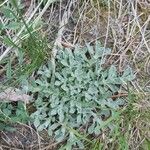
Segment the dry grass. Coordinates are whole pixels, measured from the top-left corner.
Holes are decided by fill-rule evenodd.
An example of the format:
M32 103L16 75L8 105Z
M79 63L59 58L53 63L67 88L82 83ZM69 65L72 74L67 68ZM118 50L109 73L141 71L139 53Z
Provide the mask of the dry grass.
M136 80L132 82L133 88L133 92L140 96L136 100L133 105L133 110L134 114L128 125L129 137L128 142L130 149L140 149L142 144L144 143L145 139L150 139L150 128L148 115L150 114L150 102L149 95L146 93L150 92L150 24L150 0L109 0L105 1L105 5L98 0L73 0L69 1L63 1L62 3L56 2L58 3L48 4L49 7L42 10L35 19L35 24L44 13L44 20L46 28L43 32L48 37L50 44L54 43L57 33L59 30L59 26L58 24L64 12L68 7L69 3L73 3L73 6L71 8L70 16L68 24L64 26L59 44L66 47L73 47L76 43L83 45L87 42L93 44L96 40L100 40L103 45L112 49L112 53L108 59L108 64L114 64L118 67L118 71L122 72L127 65L132 66L136 75ZM7 135L7 133L2 133L2 138L5 143L0 146L0 149L9 149L8 146L16 144ZM39 7L33 2L26 13L27 19L28 17L27 23L31 20L35 14L35 10ZM11 51L11 48L4 49L3 44L1 44L0 61ZM16 40L16 38L23 30L22 28L19 33L11 34L11 37L13 34L13 39ZM41 145L41 139L37 142L35 137L35 144ZM23 144L18 140L19 147L23 148ZM50 146L45 146L45 149L50 149L51 144L45 143ZM10 31L5 32L10 36ZM20 134L24 134L24 132L20 130ZM145 96L141 96L141 91L143 95ZM124 125L124 119L123 122Z

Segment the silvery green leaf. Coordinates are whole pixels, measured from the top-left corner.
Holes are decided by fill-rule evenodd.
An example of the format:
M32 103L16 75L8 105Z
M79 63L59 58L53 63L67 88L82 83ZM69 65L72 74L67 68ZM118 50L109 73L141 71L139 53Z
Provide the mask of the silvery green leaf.
M37 129L39 132L43 130L44 128L43 124L42 124L40 125L39 125Z
M125 105L125 99L122 98L118 98L115 102L118 106L122 106Z
M88 132L90 134L92 134L94 131L95 127L95 123L91 123L93 124L90 126L89 125Z
M60 133L60 134L56 136L57 143L58 142L62 142L65 137L66 136L62 133Z
M68 144L64 145L66 146L58 150L72 150L72 145L73 147L72 143L68 142L66 143Z
M82 104L78 102L75 103L77 104L75 104L77 108L82 109Z
M111 49L109 48L105 48L105 55L107 55L111 54Z
M89 120L89 116L84 114L83 112L83 115L82 120L84 124Z
M99 85L99 89L100 95L103 95L105 93L105 89L100 86Z
M97 135L99 135L101 133L100 126L98 123L94 129L94 133Z
M61 73L56 72L55 74L56 78L63 82L64 80L63 76L61 75L59 74Z
M81 67L80 69L76 69L75 72L75 76L78 78L80 78L81 74L82 76L82 72Z
M117 125L114 124L110 122L108 125L108 127L111 131L109 132L114 132L115 129L118 128Z
M107 101L106 103L107 100L104 98L98 101L102 102L100 104L102 109L103 107L103 109L107 107L106 106Z
M73 138L74 141L75 137L75 136L73 132L71 131L70 130L69 137L69 141L71 142Z
M132 81L135 77L135 76L132 71L130 67L128 67L124 72L122 76L122 81L123 79L126 83L128 81Z
M80 139L79 141L78 139L77 144L79 148L79 149L83 150L85 148L83 142L82 143Z
M61 127L63 126L60 126L60 128L54 132L55 136L58 136L55 138L59 137L60 133L61 135Z
M60 126L60 124L59 123L55 123L51 125L50 125L48 129L50 130L54 130Z
M39 125L38 130L38 131L42 131L42 130L47 128L50 123L50 120L46 120L48 121L45 121L45 123Z
M73 114L76 110L75 108L75 104L72 100L70 103L70 108L69 112Z
M51 118L51 122L56 122L57 120L54 116Z
M108 76L108 71L106 70L101 74L101 78L98 80L100 80L99 84L101 84L101 85L105 83L105 81Z
M73 114L74 112L75 114L76 109L73 107L71 107L69 111L69 113Z
M106 118L110 116L111 114L110 110L106 109L102 109L101 113L100 113L103 117L103 114Z
M90 86L88 90L88 93L93 94L97 94L98 92L97 88L93 85L88 85Z
M58 86L60 86L62 83L59 81L55 81L55 85Z
M53 134L53 130L51 130L51 126L49 126L47 130L49 136L52 136Z
M48 61L47 65L48 63L48 69L51 70L52 70L52 62L50 61Z
M66 69L63 69L61 73L62 73L64 80L63 81L64 83L67 79L68 81L67 76L68 76L68 72L71 72Z
M61 62L63 65L68 67L69 66L67 60L62 60Z
M123 73L122 77L126 77L132 74L131 69L129 66L128 69L127 67Z
M65 121L64 120L64 116L65 118L64 113L62 110L58 110L59 120L61 122Z
M64 91L68 92L69 90L67 86L65 85L67 84L63 84L61 87Z
M36 117L34 121L34 125L36 128L40 125L40 121L38 117Z
M83 61L87 61L88 63L88 59L85 53L83 52L81 52L81 54Z
M52 103L50 105L52 109L53 109L58 105L54 102L50 102Z
M92 112L93 118L94 116L93 121L99 124L103 123L102 122L101 118L100 117L100 113L96 113Z
M61 142L64 138L65 137L63 133L61 132L61 128L55 131L55 138L57 142ZM62 126L61 125L61 127L62 127Z
M93 46L90 46L89 43L86 43L87 48L89 53L91 54L89 55L93 55L94 53Z
M62 126L61 129L62 134L65 136L66 130L66 128Z
M100 43L97 42L96 45L95 49L96 49L95 53L94 58L97 59L100 57L102 57L111 53L111 49L107 48L101 46Z
M95 58L95 57L92 58L88 60L89 67L90 67L96 63L97 61Z
M52 108L51 115L56 115L57 113L57 108L53 109Z
M96 59L102 56L104 52L104 49L102 49L101 43L97 41L95 47L95 53L94 58Z
M108 100L104 102L107 102L105 104L109 107L115 110L119 108L117 104L112 101L114 100L110 99L106 99Z
M113 80L113 79L117 77L117 71L115 66L113 65L112 64L108 72L108 78Z
M119 89L117 86L110 84L107 83L107 85L112 92L114 93L118 91Z
M51 71L47 69L46 68L45 72L44 72L46 77L49 78L51 77Z
M69 56L69 57L73 58L74 57L71 49L69 48L67 48L65 49L67 53Z
M34 82L42 86L43 84L43 82L39 79L38 79Z
M92 99L92 97L87 91L85 94L85 100L88 101Z
M77 123L80 124L82 123L81 114L77 115Z
M70 101L70 107L74 107L75 105L75 99L74 99Z

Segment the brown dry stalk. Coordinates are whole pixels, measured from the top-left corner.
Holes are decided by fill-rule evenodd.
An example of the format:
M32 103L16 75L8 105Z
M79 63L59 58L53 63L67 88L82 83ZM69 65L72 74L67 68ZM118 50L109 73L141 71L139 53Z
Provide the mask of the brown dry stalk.
M62 15L62 19L60 19L59 24L59 29L57 35L57 37L55 41L54 46L52 50L52 59L51 59L54 69L53 67L55 73L55 59L58 49L58 48L62 48L62 39L63 33L65 29L65 25L67 24L71 14L70 11L71 13L71 8L73 4L73 1L71 0L68 7L66 7L66 11L65 9L63 16Z
M128 93L119 93L116 95L112 95L111 98L113 99L123 97L127 97L128 95Z
M74 45L70 44L72 43L61 41L61 45L66 48L74 48Z

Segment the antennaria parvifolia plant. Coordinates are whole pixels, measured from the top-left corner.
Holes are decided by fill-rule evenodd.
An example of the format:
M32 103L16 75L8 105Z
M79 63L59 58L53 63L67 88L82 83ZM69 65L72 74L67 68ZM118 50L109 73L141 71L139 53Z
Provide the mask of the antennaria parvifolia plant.
M37 72L37 76L36 80L31 80L27 82L23 86L24 90L32 93L35 100L35 104L36 110L31 116L34 122L35 127L40 131L44 129L48 130L49 135L54 136L56 140L60 142L67 138L67 142L69 143L70 147L76 146L83 149L83 143L73 131L77 130L89 135L100 135L104 127L113 130L116 124L113 124L113 120L117 117L116 113L119 108L125 104L125 99L119 97L114 100L110 97L121 90L119 89L128 82L134 79L134 75L132 74L132 70L128 67L123 73L122 75L118 74L115 66L113 65L108 68L102 67L105 62L106 56L111 53L110 49L102 47L98 41L95 47L87 44L87 46L83 48L76 46L74 50L68 49L68 48L59 50L56 58L55 79L54 81L51 80L52 74L52 65L50 60L47 65L42 66Z

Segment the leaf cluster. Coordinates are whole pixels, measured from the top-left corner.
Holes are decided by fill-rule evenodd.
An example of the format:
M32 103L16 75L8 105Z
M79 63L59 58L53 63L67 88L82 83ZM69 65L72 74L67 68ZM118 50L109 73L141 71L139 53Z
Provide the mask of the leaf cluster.
M14 103L2 102L0 104L0 131L5 131L3 130L9 131L11 131L16 130L12 127L13 123L22 122L20 123L25 123L29 120L29 116L26 110L26 107L24 103L20 101L17 101L19 102L12 104Z
M108 68L104 68L102 67L105 62L106 56L111 53L112 50L102 47L98 41L95 47L91 46L87 44L83 49L78 46L73 50L69 49L59 50L56 61L55 75L54 73L55 80L50 80L53 75L52 65L50 61L47 65L42 66L37 72L38 76L36 80L32 80L28 82L28 84L24 85L24 88L30 92L32 92L35 98L35 103L36 111L30 116L34 119L34 124L39 131L47 128L49 135L54 136L56 140L60 142L67 138L70 146L75 145L83 149L83 144L75 134L74 130L82 131L87 134L92 135L92 134L97 135L101 134L103 128L106 127L112 130L114 125L112 121L117 117L116 112L119 108L125 104L125 100L122 98L118 98L114 100L110 97L120 90L120 87L124 85L129 81L131 81L134 77L132 71L129 67L126 69L122 75L118 74L116 67L112 65Z

